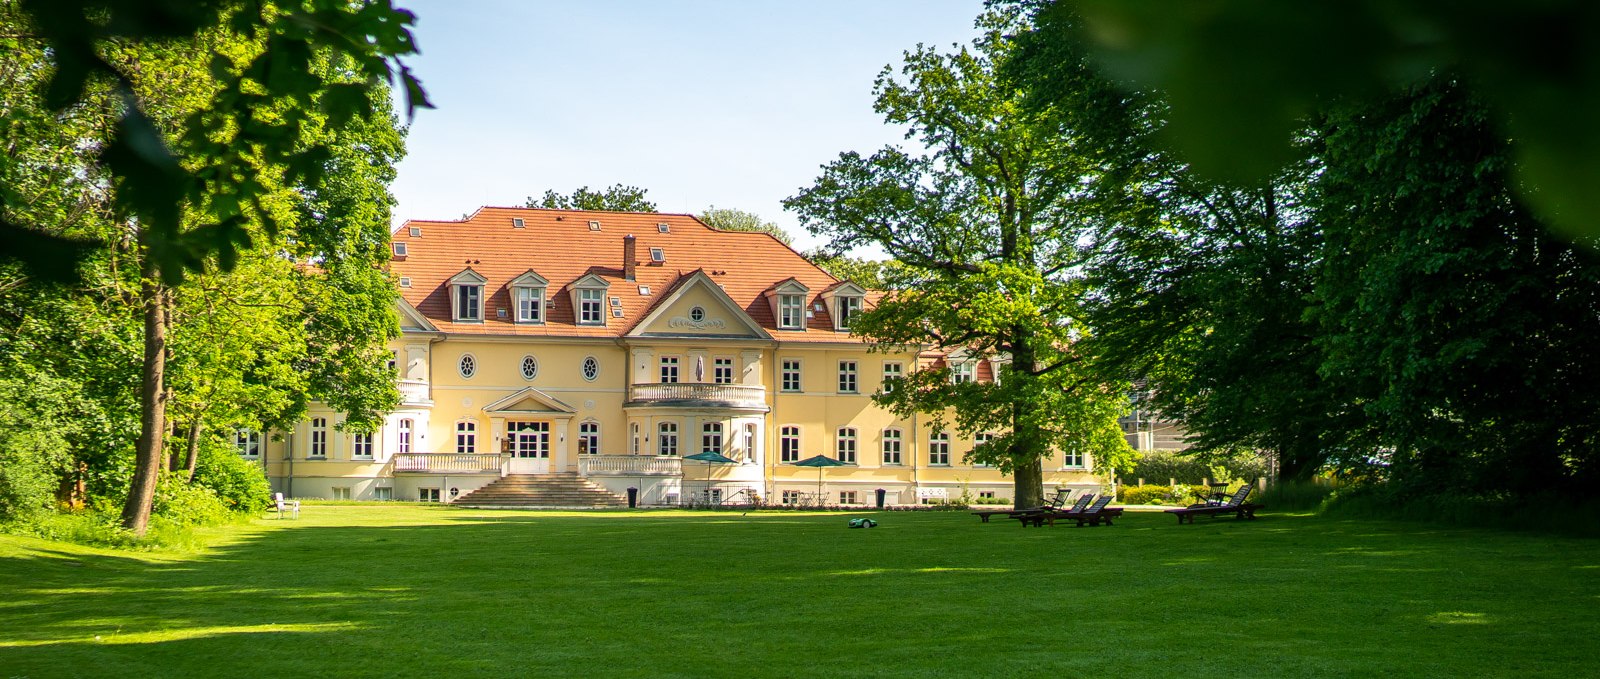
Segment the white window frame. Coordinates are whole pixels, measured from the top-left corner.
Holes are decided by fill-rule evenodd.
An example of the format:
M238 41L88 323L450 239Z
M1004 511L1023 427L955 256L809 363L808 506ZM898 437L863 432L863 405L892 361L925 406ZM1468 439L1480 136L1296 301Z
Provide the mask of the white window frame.
M579 306L577 321L579 325L605 325L606 290L595 288L593 289L582 289L578 290Z
M413 419L409 418L403 418L398 421L397 426L397 431L396 452L403 454L412 453L415 432L415 424Z
M372 433L353 433L351 439L351 448L352 452L351 457L354 460L370 460L374 459L375 443L375 435Z
M578 441L577 445L579 454L598 455L600 450L601 432L600 423L595 420L585 420L578 425Z
M461 420L456 422L455 433L455 445L457 454L476 454L476 439L477 423L472 420Z
M980 432L973 435L973 448L975 448L996 439L996 434L992 432ZM978 468L989 468L993 466L985 463L978 463L976 462L971 465Z
M839 491L839 505L855 505L860 504L859 499L858 491L852 490L848 490L844 491Z
M464 379L472 379L476 374L478 367L478 362L474 354L468 353L463 353L458 359L457 366L459 375Z
M452 319L457 322L482 322L484 318L484 304L485 283L468 281L456 282L451 283Z
M882 430L882 464L886 466L903 466L903 444L904 438L903 433L899 428L891 427Z
M780 361L780 392L799 393L803 391L803 362L797 358L787 358ZM793 378L791 388L791 377Z
M235 446L240 457L248 459L258 459L261 454L261 437L260 432L246 428L236 429Z
M441 488L435 487L422 487L418 489L418 502L425 502L438 503L442 501L442 495Z
M1083 453L1081 449L1074 448L1062 451L1062 457L1063 461L1062 468L1077 470L1087 469L1087 456Z
M702 437L701 452L708 452L721 453L723 449L724 437L724 428L721 421L702 423L701 432Z
M903 379L904 375L903 363L898 361L887 361L883 363L881 387L882 393L890 393L892 390L892 380L899 379Z
M859 362L855 360L838 360L838 393L845 394L859 394Z
M857 464L857 459L859 438L857 429L853 427L840 427L836 433L836 444L835 457L841 462L848 464Z
M513 295L516 308L516 322L523 323L539 324L544 322L545 288L522 286L513 287Z
M595 381L598 377L601 371L601 365L598 358L591 355L584 358L580 363L580 375L587 381ZM587 368L591 363L595 367L591 375Z
M779 294L778 299L778 308L779 312L778 325L779 329L795 330L804 329L804 296L799 294Z
M657 424L657 455L662 456L677 457L679 453L679 428L676 422L670 421L664 421Z
M801 445L801 428L796 425L785 425L780 428L780 463L794 463L800 461Z
M734 384L734 360L730 357L713 357L713 384Z
M327 419L323 417L314 417L310 419L309 440L307 459L328 459L328 428Z
M835 327L839 330L848 330L850 319L861 312L863 305L863 298L856 296L836 296Z
M629 432L630 434L630 447L629 452L633 455L639 455L641 452L641 426L637 421L630 424Z
M539 366L537 358L532 355L524 355L519 361L519 374L526 380L531 381L537 378L539 370ZM531 371L528 369L531 365Z
M664 384L672 384L680 382L681 372L681 361L680 357L673 355L664 355L659 357L658 364L658 382Z
M960 361L952 361L950 380L952 384L956 384L971 383L976 381L976 368L977 364L975 360L964 360Z
M931 432L928 447L928 465L933 466L950 466L951 435L949 431Z

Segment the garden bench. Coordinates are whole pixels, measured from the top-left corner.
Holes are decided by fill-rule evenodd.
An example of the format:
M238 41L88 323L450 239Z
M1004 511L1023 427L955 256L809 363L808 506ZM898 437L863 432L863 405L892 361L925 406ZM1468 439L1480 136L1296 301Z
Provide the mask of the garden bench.
M1030 526L1039 527L1046 525L1054 526L1057 520L1073 520L1077 522L1077 527L1105 525L1112 525L1112 519L1121 516L1123 512L1122 507L1112 508L1107 505L1114 499L1112 495L1102 495L1086 508L1075 507L1070 510L1037 512L1015 516L1024 527Z
M1066 498L1070 495L1070 490L1064 490L1059 492L1049 505L1032 508L1000 510L988 510L972 512L972 514L980 517L982 523L988 523L991 516L1004 515L1008 518L1014 518L1018 515L1051 511L1058 511L1064 506ZM1087 493L1081 497L1072 509L1081 510L1093 497L1093 493Z

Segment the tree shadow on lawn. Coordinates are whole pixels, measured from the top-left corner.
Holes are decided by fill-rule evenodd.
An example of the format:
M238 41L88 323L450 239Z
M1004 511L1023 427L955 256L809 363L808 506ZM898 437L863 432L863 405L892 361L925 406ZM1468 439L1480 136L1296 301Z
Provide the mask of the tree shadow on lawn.
M850 514L553 513L371 507L342 508L300 521L262 521L229 542L188 558L151 558L90 550L36 548L0 561L0 675L214 676L221 673L377 676L421 673L657 676L1016 674L1049 671L1164 676L1173 667L1249 666L1290 674L1437 673L1440 661L1523 671L1592 668L1596 586L1588 568L1600 560L1596 544L1368 522L1277 516L1175 527L1165 516L1130 515L1113 527L1020 529L955 514L881 513L876 529L849 530Z

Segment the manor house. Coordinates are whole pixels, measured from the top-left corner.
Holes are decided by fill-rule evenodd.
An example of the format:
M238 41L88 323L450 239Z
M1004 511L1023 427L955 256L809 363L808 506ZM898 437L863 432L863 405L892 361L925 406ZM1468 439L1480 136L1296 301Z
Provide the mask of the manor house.
M307 420L286 432L240 432L240 453L261 462L276 491L298 497L440 501L479 505L594 506L621 504L632 487L642 505L676 505L692 498L742 503L756 495L768 503L870 505L881 488L889 504L909 504L962 496L1010 498L1012 481L993 468L968 464L963 455L991 433L962 438L949 429L935 429L926 415L899 418L870 401L886 379L926 365L948 364L955 380L990 380L997 373L992 358L925 351L875 352L848 332L852 315L873 304L878 293L833 277L769 234L719 231L688 215L484 207L460 221L408 221L392 235L392 273L399 287L402 335L391 343L403 401L376 434L358 435L337 431L340 414L314 404ZM1062 454L1045 461L1046 486L1099 488L1082 455ZM794 464L823 454L844 464L820 469Z

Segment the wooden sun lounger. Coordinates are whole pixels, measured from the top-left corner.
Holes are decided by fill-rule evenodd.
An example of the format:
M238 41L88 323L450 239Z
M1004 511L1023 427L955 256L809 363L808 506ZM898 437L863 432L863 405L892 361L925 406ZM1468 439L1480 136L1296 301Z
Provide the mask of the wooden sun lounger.
M1064 504L1069 492L1063 491L1058 494L1051 504L1040 507L1018 509L996 510L987 510L971 512L974 516L979 516L982 523L988 523L991 516L1003 515L1009 518L1014 518L1018 515L1051 511L1060 511ZM1090 501L1094 494L1087 494L1079 499L1079 503L1073 507L1079 510Z
M1038 512L1016 516L1024 527L1030 526L1039 527L1046 525L1054 526L1057 520L1075 520L1078 527L1105 525L1112 525L1112 519L1122 516L1123 508L1112 508L1108 506L1113 497L1105 494L1087 507L1075 507L1071 510Z
M1164 512L1176 515L1180 525L1186 522L1192 524L1196 515L1216 516L1221 514L1234 513L1236 519L1255 519L1255 511L1266 506L1246 501L1254 485L1245 485L1224 503L1216 505L1206 504L1192 505L1188 507L1169 509Z

